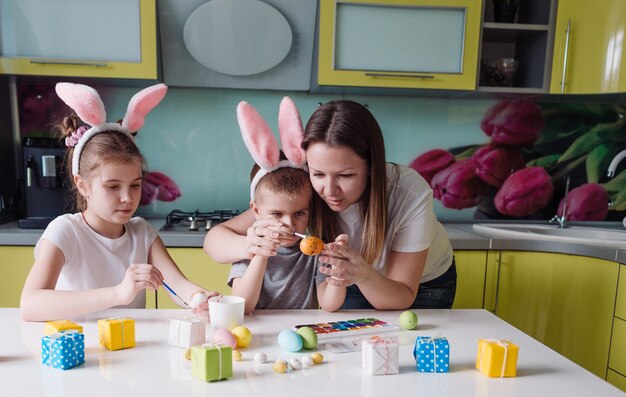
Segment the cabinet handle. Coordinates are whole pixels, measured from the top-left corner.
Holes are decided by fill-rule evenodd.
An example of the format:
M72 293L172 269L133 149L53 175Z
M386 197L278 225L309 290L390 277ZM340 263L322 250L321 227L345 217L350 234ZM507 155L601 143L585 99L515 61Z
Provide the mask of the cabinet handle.
M436 77L432 75L413 75L405 74L383 73L366 73L363 75L371 77L393 77L410 78L429 79L433 79Z
M568 21L566 31L566 35L564 53L563 69L562 74L561 89L561 93L563 94L565 90L565 83L567 66L568 54L570 36L571 26L571 19L568 19Z
M40 64L47 65L45 64L56 65L66 65L83 66L100 67L104 67L108 66L108 63L104 62L77 61L60 61L48 59L31 59L29 63L36 64Z

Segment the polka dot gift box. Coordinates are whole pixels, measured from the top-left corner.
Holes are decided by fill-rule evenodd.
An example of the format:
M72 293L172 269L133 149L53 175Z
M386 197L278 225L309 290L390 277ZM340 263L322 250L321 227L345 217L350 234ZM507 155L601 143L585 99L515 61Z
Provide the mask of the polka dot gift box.
M74 330L68 330L55 334L43 336L41 340L42 352L42 364L55 368L66 370L72 368L85 362L85 354L84 335Z
M437 373L449 372L449 362L450 350L448 340L444 337L417 336L413 354L416 360L417 368L418 372L439 372Z

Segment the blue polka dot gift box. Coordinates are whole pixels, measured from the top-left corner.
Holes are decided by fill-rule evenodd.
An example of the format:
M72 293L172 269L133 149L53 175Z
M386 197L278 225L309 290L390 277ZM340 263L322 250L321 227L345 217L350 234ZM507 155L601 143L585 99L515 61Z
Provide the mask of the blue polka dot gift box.
M450 349L448 341L445 337L440 337L418 336L416 340L413 354L415 358L418 372L435 372L440 373L449 372L449 365Z
M74 330L69 330L42 337L41 341L42 351L42 364L55 368L66 370L85 363L85 354L84 335Z

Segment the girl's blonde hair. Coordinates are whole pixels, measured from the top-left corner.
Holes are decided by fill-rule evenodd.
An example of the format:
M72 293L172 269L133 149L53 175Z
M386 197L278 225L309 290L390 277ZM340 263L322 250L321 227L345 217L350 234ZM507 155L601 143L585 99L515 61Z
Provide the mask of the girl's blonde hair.
M301 147L306 151L310 144L321 143L330 146L343 146L351 149L361 158L367 161L369 178L366 187L359 201L360 215L364 225L362 239L361 255L370 265L381 255L387 229L388 211L387 172L383 135L377 122L367 108L360 104L346 100L337 100L319 106L309 120L305 128L303 141ZM311 234L321 237L323 241L332 242L341 232L337 215L316 193L313 197L309 226Z
M80 156L79 175L84 179L89 179L93 172L104 164L117 163L130 163L137 162L144 170L145 166L145 159L132 139L122 133L115 131L107 131L95 135L87 141ZM83 211L87 209L87 204L86 200L80 193L72 177L72 158L75 147L68 147L65 157L65 165L67 169L67 175L72 179L70 184L75 200L75 206L78 211ZM61 123L57 124L54 129L58 136L63 139L71 136L73 132L76 132L80 126L80 119L74 114L63 119Z

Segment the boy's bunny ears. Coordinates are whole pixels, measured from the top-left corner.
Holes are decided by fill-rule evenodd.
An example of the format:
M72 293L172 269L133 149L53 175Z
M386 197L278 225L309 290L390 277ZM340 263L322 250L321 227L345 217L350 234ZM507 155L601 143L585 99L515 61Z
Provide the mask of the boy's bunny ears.
M305 152L300 146L303 139L303 128L299 113L293 101L288 97L284 97L280 105L278 121L278 127L283 151L288 160L279 161L280 152L278 143L270 128L265 121L252 105L244 101L240 102L237 107L237 117L244 142L253 158L260 168L251 183L250 192L252 201L258 183L265 175L280 168L287 167L296 168L308 172Z
M79 163L81 153L87 141L97 134L106 131L115 131L126 135L134 141L132 133L138 131L144 124L145 117L165 96L168 87L164 84L158 84L144 89L133 96L128 105L126 113L121 123L106 123L106 113L104 105L97 91L86 85L63 82L57 84L55 88L57 94L68 106L74 110L80 119L92 127L82 133L82 131L72 134L70 141L66 140L66 145L70 146L75 145L72 160L72 175L79 175Z

